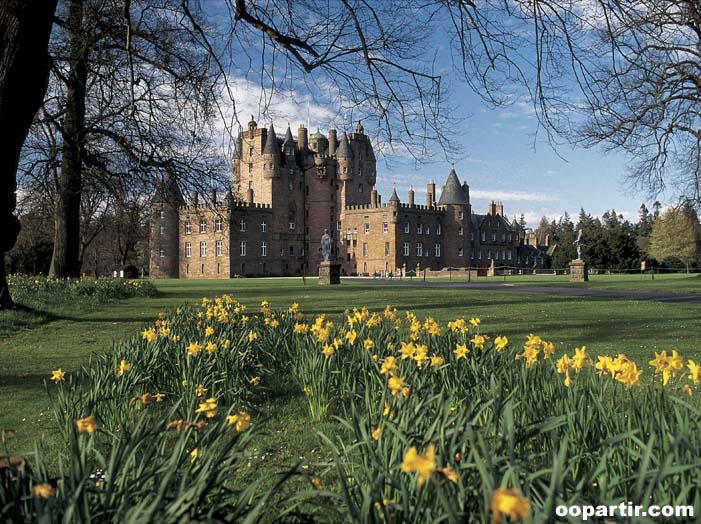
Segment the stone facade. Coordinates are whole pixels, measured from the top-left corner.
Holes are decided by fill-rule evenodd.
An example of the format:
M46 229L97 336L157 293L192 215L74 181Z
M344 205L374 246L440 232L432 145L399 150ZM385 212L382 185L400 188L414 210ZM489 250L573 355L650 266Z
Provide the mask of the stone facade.
M259 128L253 118L246 129L240 133L233 165L232 190L220 201L213 192L204 203L196 193L186 203L173 179L166 179L153 200L150 225L150 275L159 278L228 278L238 276L274 276L317 275L321 259L320 240L326 228L334 239L333 259L340 263L342 274L409 274L425 270L438 271L449 268L487 268L493 260L497 267L526 268L543 266L545 246L532 245L533 240L515 221L510 223L505 217L502 204L491 202L485 215L475 214L471 207L468 183L461 184L453 168L450 172L437 202L436 183L428 183L425 206L415 204L413 188L409 190L406 203L402 203L395 191L386 204L375 190L376 162L370 141L359 122L353 133L339 137L333 128L326 137L318 131L310 136L304 125L299 126L295 140L289 126L283 139L278 138L273 128Z

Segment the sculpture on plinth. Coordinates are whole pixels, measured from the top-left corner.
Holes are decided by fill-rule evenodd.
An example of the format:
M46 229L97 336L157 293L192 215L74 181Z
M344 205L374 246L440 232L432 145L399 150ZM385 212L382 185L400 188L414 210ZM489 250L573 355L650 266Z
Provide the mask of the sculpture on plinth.
M340 284L340 264L331 261L332 255L333 240L327 229L325 229L321 239L321 252L322 260L319 266L319 285L329 285Z
M570 282L583 282L588 281L588 265L582 258L582 250L584 246L583 233L582 229L580 229L574 243L577 250L577 259L571 261L569 265L570 269Z

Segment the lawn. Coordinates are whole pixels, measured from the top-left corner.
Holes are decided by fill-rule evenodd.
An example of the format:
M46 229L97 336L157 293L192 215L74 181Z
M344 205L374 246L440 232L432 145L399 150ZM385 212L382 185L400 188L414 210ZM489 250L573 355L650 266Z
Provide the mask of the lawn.
M345 309L360 305L379 311L389 304L402 310L413 310L421 317L429 315L442 322L460 316L480 316L484 333L507 336L518 348L531 332L556 342L558 350L570 352L585 343L589 353L626 353L645 368L655 350L677 348L685 358L701 357L701 305L574 297L558 297L540 294L506 294L475 290L396 286L376 286L370 281L345 282L337 287L321 287L311 278L305 286L299 279L192 280L157 280L158 296L150 298L135 298L98 306L78 302L46 305L35 310L27 309L0 313L0 429L17 429L17 436L11 447L16 451L29 451L37 437L44 436L48 449L57 448L58 442L43 382L49 377L51 370L60 367L69 372L75 371L95 352L108 351L114 342L136 336L141 327L155 318L160 311L203 298L229 293L245 304L256 308L264 298L274 307L286 307L295 301L306 314L325 313L339 317ZM318 451L320 444L314 432L319 428L305 415L304 398L299 391L280 389L261 399L259 409L277 421L270 436L251 452L250 468L264 472L273 467L289 464ZM660 279L681 290L690 282L701 283L698 277ZM629 276L619 281L629 289L641 284ZM616 283L602 281L602 286Z
M656 274L648 273L644 274L635 273L631 274L614 274L610 275L596 274L590 274L588 283L573 283L569 281L569 275L555 275L549 274L482 277L471 278L471 282L482 283L503 283L521 286L528 286L573 287L577 288L668 292L677 293L701 293L701 274L671 273ZM465 281L466 277L456 278L432 278L428 281Z

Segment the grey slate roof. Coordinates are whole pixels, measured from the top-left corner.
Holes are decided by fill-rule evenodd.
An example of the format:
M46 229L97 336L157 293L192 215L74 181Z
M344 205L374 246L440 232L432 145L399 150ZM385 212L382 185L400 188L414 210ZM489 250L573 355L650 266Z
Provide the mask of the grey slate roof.
M352 155L348 138L345 132L340 142L336 151L336 158L351 158Z
M398 202L400 201L398 196L396 192L396 187L395 189L394 187L393 192L389 200L391 202Z
M271 155L280 155L280 150L277 138L274 129L272 122L268 131L267 140L263 152L264 155L268 154Z
M443 187L440 199L438 203L440 205L468 205L469 203L466 198L456 173L452 168Z
M284 140L283 145L287 146L288 145L294 145L294 139L290 128L288 124Z

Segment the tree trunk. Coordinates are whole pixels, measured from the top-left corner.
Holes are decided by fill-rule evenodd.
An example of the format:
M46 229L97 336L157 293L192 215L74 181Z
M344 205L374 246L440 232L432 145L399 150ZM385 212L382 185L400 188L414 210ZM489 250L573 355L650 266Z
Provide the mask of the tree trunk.
M58 188L54 224L54 248L49 275L55 277L65 277L78 276L80 272L80 209L82 186L82 149L85 132L85 107L87 74L88 42L83 30L83 0L70 0L67 24L69 35L69 57L70 71L68 75L65 121L63 132L63 149L61 171Z
M41 104L47 88L50 65L48 46L57 0L3 0L0 5L0 225L0 309L8 308L13 306L5 274L5 253L14 246L20 227L18 219L13 215L16 207L16 175L21 149L33 119Z

